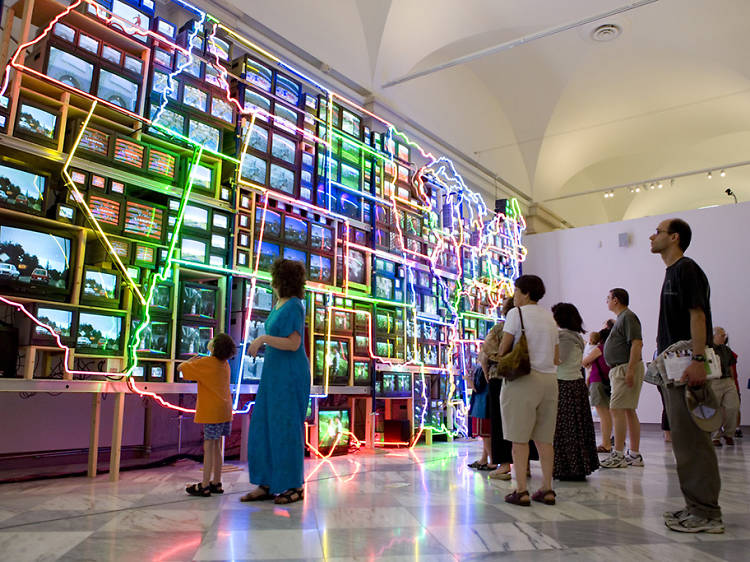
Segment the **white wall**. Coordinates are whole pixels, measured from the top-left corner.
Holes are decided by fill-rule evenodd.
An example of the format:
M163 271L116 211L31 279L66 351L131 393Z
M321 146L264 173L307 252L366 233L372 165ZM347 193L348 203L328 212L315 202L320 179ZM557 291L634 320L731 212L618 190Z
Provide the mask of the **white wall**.
M665 266L659 255L651 254L649 237L661 220L677 216L689 222L693 232L693 240L685 255L695 259L707 274L711 288L711 303L714 326L723 326L729 335L729 344L738 355L738 370L741 392L746 398L742 404L743 423L750 423L750 393L747 388L750 365L750 338L747 319L748 305L747 290L750 268L750 203L737 204L665 215L528 236L523 240L529 251L523 273L540 275L545 283L548 292L540 303L548 307L562 301L575 303L581 313L587 329L599 329L604 320L614 316L606 309L605 298L609 290L615 287L624 287L630 293L630 307L639 317L643 326L644 346L644 359L650 359L655 351L660 292ZM638 411L641 422L656 423L660 421L661 405L658 393L654 386L645 383ZM627 233L631 239L628 247L619 247L618 240L619 233Z

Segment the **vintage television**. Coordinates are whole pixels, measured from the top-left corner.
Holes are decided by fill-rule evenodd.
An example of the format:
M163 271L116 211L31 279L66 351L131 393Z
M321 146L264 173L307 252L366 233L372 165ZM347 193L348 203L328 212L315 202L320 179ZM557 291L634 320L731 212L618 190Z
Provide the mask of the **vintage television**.
M273 71L265 65L249 57L240 60L241 68L238 69L242 77L255 87L266 92L271 92L273 77Z
M111 11L117 17L112 19L110 24L113 28L138 41L148 44L149 40L149 36L145 31L151 29L151 17L145 13L149 10L142 10L120 0L112 0Z
M269 169L268 186L272 189L283 192L289 195L295 195L296 175L295 171L284 166L275 163L271 163Z
M137 353L144 355L161 356L169 355L170 349L171 322L167 320L160 320L152 319L141 331L139 335L139 341L135 342L137 331L142 321L134 319L131 324L131 337Z
M112 154L112 162L130 168L143 169L146 158L146 153L147 149L146 145L142 144L127 137L118 136L114 138Z
M191 169L192 177L192 189L202 192L213 194L215 190L214 175L215 168L198 164L193 168Z
M55 207L55 220L62 223L71 224L75 224L76 220L76 210L73 206L68 204L58 203Z
M258 269L259 271L270 272L273 262L280 257L281 253L280 245L264 241L260 243Z
M165 236L165 208L161 206L149 203L128 199L125 204L123 230L123 234L136 238L146 240L156 244L161 244Z
M243 131L243 141L247 141L247 148L265 154L267 154L269 150L269 143L270 135L268 129L260 125L254 125L248 133Z
M284 241L288 244L305 247L308 245L309 231L309 226L308 222L299 218L287 214L284 218Z
M211 323L215 324L218 298L218 287L200 283L183 282L181 286L180 298L181 316L184 321L189 322Z
M367 256L364 252L357 250L349 249L346 263L346 267L348 271L348 282L351 284L355 284L366 290L367 286L369 285Z
M284 247L283 254L283 258L287 260L297 261L303 264L307 270L307 261L308 255L306 251L291 247Z
M333 284L333 262L332 257L311 253L309 257L308 278L309 281L325 284Z
M155 17L152 23L152 30L166 38L172 41L176 40L177 30L177 26L174 24L160 17Z
M42 289L46 297L55 299L68 294L70 281L72 240L69 238L24 228L0 224L0 292L33 293L38 295Z
M371 386L372 381L370 365L369 361L354 360L353 367L354 375L353 382L354 386Z
M342 112L341 130L358 139L361 139L361 126L362 122L360 117L345 109Z
M210 111L211 116L219 120L230 124L234 124L234 106L229 102L216 96L212 96Z
M108 270L97 268L90 266L84 266L82 280L82 286L80 300L81 304L92 306L110 308L118 308L120 304L121 280L119 273L112 270Z
M92 216L95 218L102 230L110 232L120 232L122 228L123 206L124 200L119 197L107 195L101 195L97 193L89 193L86 198ZM88 218L81 214L81 218Z
M158 106L152 103L150 110L150 117L153 125L148 128L149 133L154 135L168 138L172 138L176 135L183 138L185 134L185 125L187 117L181 113L165 107L157 116ZM185 140L181 138L177 141L181 143Z
M398 396L405 397L411 397L412 393L412 375L409 373L396 373L396 387L395 392Z
M123 56L123 52L119 49L116 48L111 45L104 43L106 44L102 44L101 51L101 59L115 66L122 66Z
M267 312L271 312L273 305L273 293L270 287L266 287L261 285L257 285L253 297L253 310Z
M349 410L328 410L320 409L318 412L318 451L324 455L339 455L347 453L349 447L351 427Z
M14 135L15 136L43 145L53 148L57 148L59 131L59 113L51 109L36 103L20 98L18 104L18 111Z
M321 337L316 337L314 341L314 384L323 384L326 370L326 351L328 355L328 364L329 370L328 381L329 385L345 386L349 384L350 366L351 362L350 347L350 340L345 338L330 338L327 350L325 344L327 338Z
M299 115L297 111L277 101L274 103L273 120L274 126L291 134L297 134L297 124L299 120Z
M166 382L166 370L164 364L158 363L154 363L149 366L147 373L147 381L152 382Z
M361 161L361 150L358 144L346 139L342 139L340 153L341 158L356 166L358 171Z
M109 160L111 154L112 144L114 136L112 132L90 124L83 133L78 149L84 151L90 155L97 157L101 160ZM82 121L76 121L73 125L67 128L70 134L71 143L76 138L83 123Z
M334 232L332 228L328 226L315 223L312 223L310 230L310 239L311 247L314 251L328 254L332 254L334 250Z
M75 346L77 314L75 310L57 306L37 305L35 312L36 319L49 326L59 337L61 343L66 346L71 347ZM35 322L31 322L30 345L57 345L57 339L49 330L36 324Z
M79 316L76 340L76 353L96 355L120 355L124 349L123 342L125 316L121 314L80 311Z
M263 208L256 208L255 219L255 231L256 237L279 239L281 238L282 226L282 215L279 213L270 209L263 210Z
M187 136L190 140L210 151L216 152L220 152L221 148L221 131L217 128L200 121L190 118L188 121Z
M177 334L178 342L177 354L179 358L184 358L196 355L207 355L209 352L207 347L214 334L214 326L181 322L178 326L178 330Z
M155 269L157 260L157 247L147 244L139 243L135 243L133 253L133 265L148 269Z
M94 76L95 65L54 45L50 45L45 66L44 73L51 78L63 84L87 93L91 93Z
M182 90L182 103L187 106L204 113L208 112L209 97L209 93L191 84L184 83Z
M28 171L0 162L0 206L35 215L43 215L45 211L45 200L49 182L49 176Z
M209 57L215 57L220 61L224 61L226 62L231 60L231 43L213 34L208 36L206 42L206 52Z
M150 310L153 314L160 315L171 313L172 307L172 284L161 283L154 286L153 293L150 305Z
M274 91L276 96L293 105L298 107L301 93L301 88L300 84L285 76L277 73Z
M205 240L192 237L181 236L180 243L180 256L182 260L206 264L208 261L208 257L209 243Z
M156 149L152 147L149 151L146 169L147 172L161 179L173 180L177 178L177 172L179 163L179 159L178 155L161 149Z
M275 158L289 165L295 165L297 160L298 149L296 141L280 133L274 131L272 136L271 149L271 155Z
M241 175L241 179L250 182L261 185L267 185L267 179L268 165L265 160L250 153L246 153L242 156Z
M140 84L135 81L115 73L102 67L99 71L96 96L100 98L133 113L137 113L138 111Z
M208 208L191 204L187 204L184 209L182 227L182 232L188 233L191 232L197 233L204 236L210 232L210 211Z

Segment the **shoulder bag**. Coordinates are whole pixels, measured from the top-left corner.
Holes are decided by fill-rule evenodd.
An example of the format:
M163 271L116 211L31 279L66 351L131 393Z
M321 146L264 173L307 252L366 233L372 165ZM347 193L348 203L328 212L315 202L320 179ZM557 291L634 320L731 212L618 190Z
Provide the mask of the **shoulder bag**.
M521 326L521 334L518 340L510 351L498 359L495 371L495 376L511 381L523 376L528 375L531 371L530 359L527 340L520 306L518 309Z

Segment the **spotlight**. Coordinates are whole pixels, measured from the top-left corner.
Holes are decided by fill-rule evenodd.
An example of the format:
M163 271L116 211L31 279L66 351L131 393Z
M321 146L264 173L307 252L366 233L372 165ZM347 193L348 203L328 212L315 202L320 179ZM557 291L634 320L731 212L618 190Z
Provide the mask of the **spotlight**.
M607 192L604 193L604 198L609 198L609 193Z
M640 187L636 187L635 190L636 193L639 193L640 191Z
M710 170L707 175L707 177L709 180L712 179L713 175L712 177L712 173Z
M658 189L662 189L663 187L663 183L661 182L659 182L657 186Z
M649 187L650 187L651 190L654 190L655 188L655 184L653 183L651 183Z
M670 187L674 187L675 183L675 181L673 177L671 180L670 178Z
M722 178L726 176L726 174L725 170L721 170L720 175Z

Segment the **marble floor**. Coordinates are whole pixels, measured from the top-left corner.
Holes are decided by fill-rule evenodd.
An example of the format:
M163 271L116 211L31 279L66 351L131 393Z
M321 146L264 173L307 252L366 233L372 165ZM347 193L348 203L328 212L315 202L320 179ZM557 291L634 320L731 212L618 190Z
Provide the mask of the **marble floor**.
M144 561L297 559L318 560L530 560L538 561L671 560L689 561L744 560L750 559L750 506L745 495L750 488L750 469L740 439L736 447L718 449L723 481L722 497L726 533L722 535L683 535L667 530L660 513L683 506L670 449L656 429L644 429L643 451L646 467L598 471L585 483L557 483L557 506L534 505L526 508L505 504L502 499L514 483L495 481L465 466L475 458L480 444L469 440L407 450L364 452L325 461L305 461L308 480L305 502L279 507L270 502L243 504L237 500L248 489L246 469L237 464L224 478L226 494L209 498L188 497L183 486L199 478L200 464L184 461L170 467L123 472L118 483L110 483L104 475L96 479L68 478L0 486L0 560ZM540 480L539 463L532 463L531 490Z

